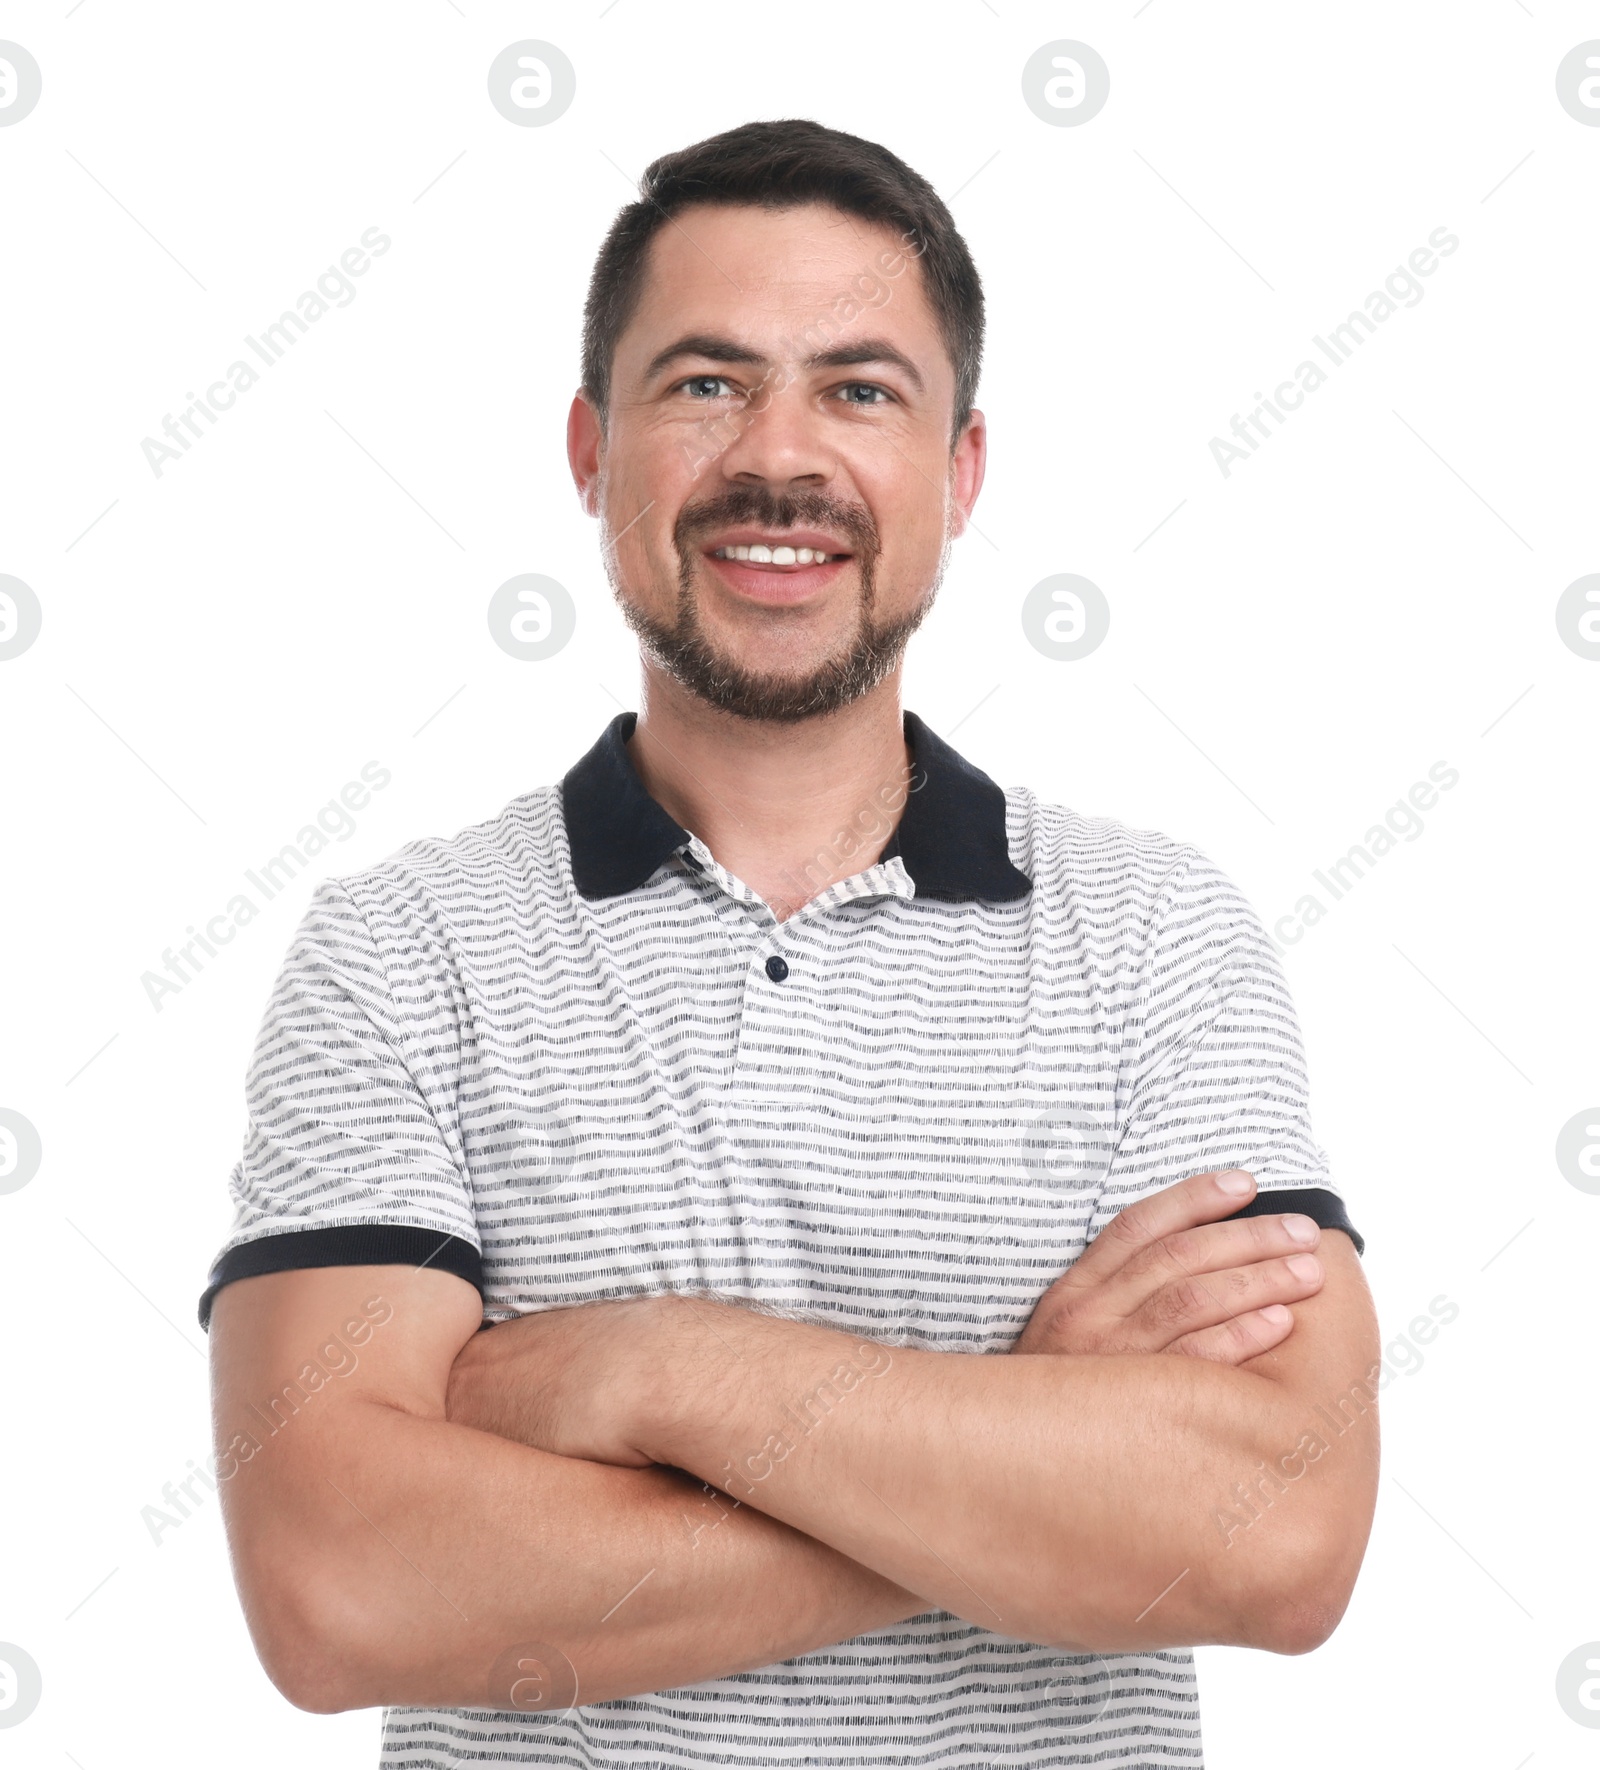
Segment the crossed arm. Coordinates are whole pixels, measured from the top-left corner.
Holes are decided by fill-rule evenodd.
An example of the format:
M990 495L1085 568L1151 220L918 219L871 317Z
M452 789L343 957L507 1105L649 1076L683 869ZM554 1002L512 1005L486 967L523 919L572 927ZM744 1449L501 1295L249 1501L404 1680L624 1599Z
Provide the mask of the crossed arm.
M704 1298L657 1297L546 1312L480 1332L477 1294L447 1273L371 1267L301 1271L239 1281L218 1297L212 1326L224 1507L244 1608L268 1672L292 1701L317 1711L375 1705L539 1707L509 1692L517 1657L570 1667L577 1691L551 1685L549 1707L665 1689L772 1663L932 1609L946 1609L1003 1635L1085 1651L1224 1642L1297 1653L1323 1641L1343 1611L1367 1540L1376 1488L1375 1321L1353 1248L1344 1236L1283 1215L1219 1222L1242 1203L1205 1174L1126 1210L1043 1298L1009 1356L983 1357L896 1348ZM287 1414L264 1409L325 1338L377 1296L386 1307L355 1368Z

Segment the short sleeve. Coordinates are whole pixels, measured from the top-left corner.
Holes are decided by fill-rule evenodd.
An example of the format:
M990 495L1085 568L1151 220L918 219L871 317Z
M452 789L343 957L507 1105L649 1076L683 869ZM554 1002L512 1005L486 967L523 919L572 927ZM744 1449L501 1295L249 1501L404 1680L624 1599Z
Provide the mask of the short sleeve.
M258 1033L246 1081L248 1123L243 1152L229 1179L236 1220L211 1272L200 1306L200 1323L208 1327L212 1301L221 1287L240 1278L300 1268L372 1264L423 1264L454 1272L482 1290L481 1249L464 1162L447 1104L395 1014L388 969L361 909L340 881L320 884L289 949Z
M1278 959L1254 910L1225 875L1196 850L1186 849L1157 899L1135 1010L1126 1028L1118 1086L1118 1136L1090 1232L1142 1197L1197 1173L1236 1167L1255 1175L1258 1194L1238 1216L1294 1211L1349 1234L1359 1253L1365 1244L1351 1223L1312 1128L1307 1071L1299 1022Z

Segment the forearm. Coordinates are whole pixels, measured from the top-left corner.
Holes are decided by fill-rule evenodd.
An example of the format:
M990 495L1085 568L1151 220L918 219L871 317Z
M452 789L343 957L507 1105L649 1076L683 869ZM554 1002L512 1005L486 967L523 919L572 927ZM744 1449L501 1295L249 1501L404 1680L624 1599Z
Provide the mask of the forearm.
M269 1670L301 1706L332 1709L379 1705L512 1706L507 1673L491 1692L491 1670L512 1645L533 1642L557 1649L576 1672L579 1700L587 1703L687 1684L784 1659L915 1614L927 1606L890 1582L769 1516L703 1493L701 1481L665 1468L626 1469L552 1456L461 1425L363 1401L326 1423L296 1422L293 1431L319 1434L296 1445L293 1472L270 1467L279 1448L242 1467L224 1489L251 1627ZM571 1702L557 1675L548 1706Z
M1291 1648L1304 1604L1309 1559L1323 1551L1329 1485L1354 1469L1309 1470L1301 1503L1281 1509L1270 1529L1228 1539L1215 1520L1234 1484L1260 1480L1259 1462L1294 1449L1306 1411L1270 1376L1174 1356L982 1357L894 1349L891 1369L850 1377L859 1342L830 1330L700 1301L695 1318L663 1316L653 1391L666 1401L646 1406L638 1448L659 1460L691 1471L942 1607L1004 1635L1107 1651L1214 1641ZM710 1358L704 1337L708 1310L728 1353Z

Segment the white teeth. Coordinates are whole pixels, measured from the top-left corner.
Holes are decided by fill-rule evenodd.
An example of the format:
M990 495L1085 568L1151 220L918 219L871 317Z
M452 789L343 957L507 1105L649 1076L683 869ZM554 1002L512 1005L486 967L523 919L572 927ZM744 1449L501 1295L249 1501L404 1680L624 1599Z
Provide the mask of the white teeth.
M714 557L782 566L820 564L831 558L825 549L780 545L770 548L762 544L730 545L716 549Z

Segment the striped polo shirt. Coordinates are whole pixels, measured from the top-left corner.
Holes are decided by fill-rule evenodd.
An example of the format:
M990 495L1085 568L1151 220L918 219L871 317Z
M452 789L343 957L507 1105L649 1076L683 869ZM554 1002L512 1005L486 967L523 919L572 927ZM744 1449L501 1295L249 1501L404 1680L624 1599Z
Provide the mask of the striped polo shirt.
M237 1214L200 1306L233 1279L299 1267L428 1261L478 1286L487 1318L659 1292L694 1291L740 1300L886 1344L977 1355L1010 1347L1041 1294L1121 1208L1192 1173L1238 1165L1258 1177L1252 1211L1297 1209L1356 1238L1311 1127L1301 1032L1275 953L1256 915L1229 880L1194 847L1002 789L906 712L912 774L892 836L873 864L828 886L785 921L644 790L626 748L636 716L620 714L558 786L536 789L449 840L417 840L367 871L318 886L274 989L247 1074L248 1134L230 1183ZM1191 1652L1068 1655L936 1611L773 1666L645 1696L582 1705L560 1713L394 1708L385 1713L383 1766L443 1770L480 1763L586 1766L1199 1765L1201 1735Z

